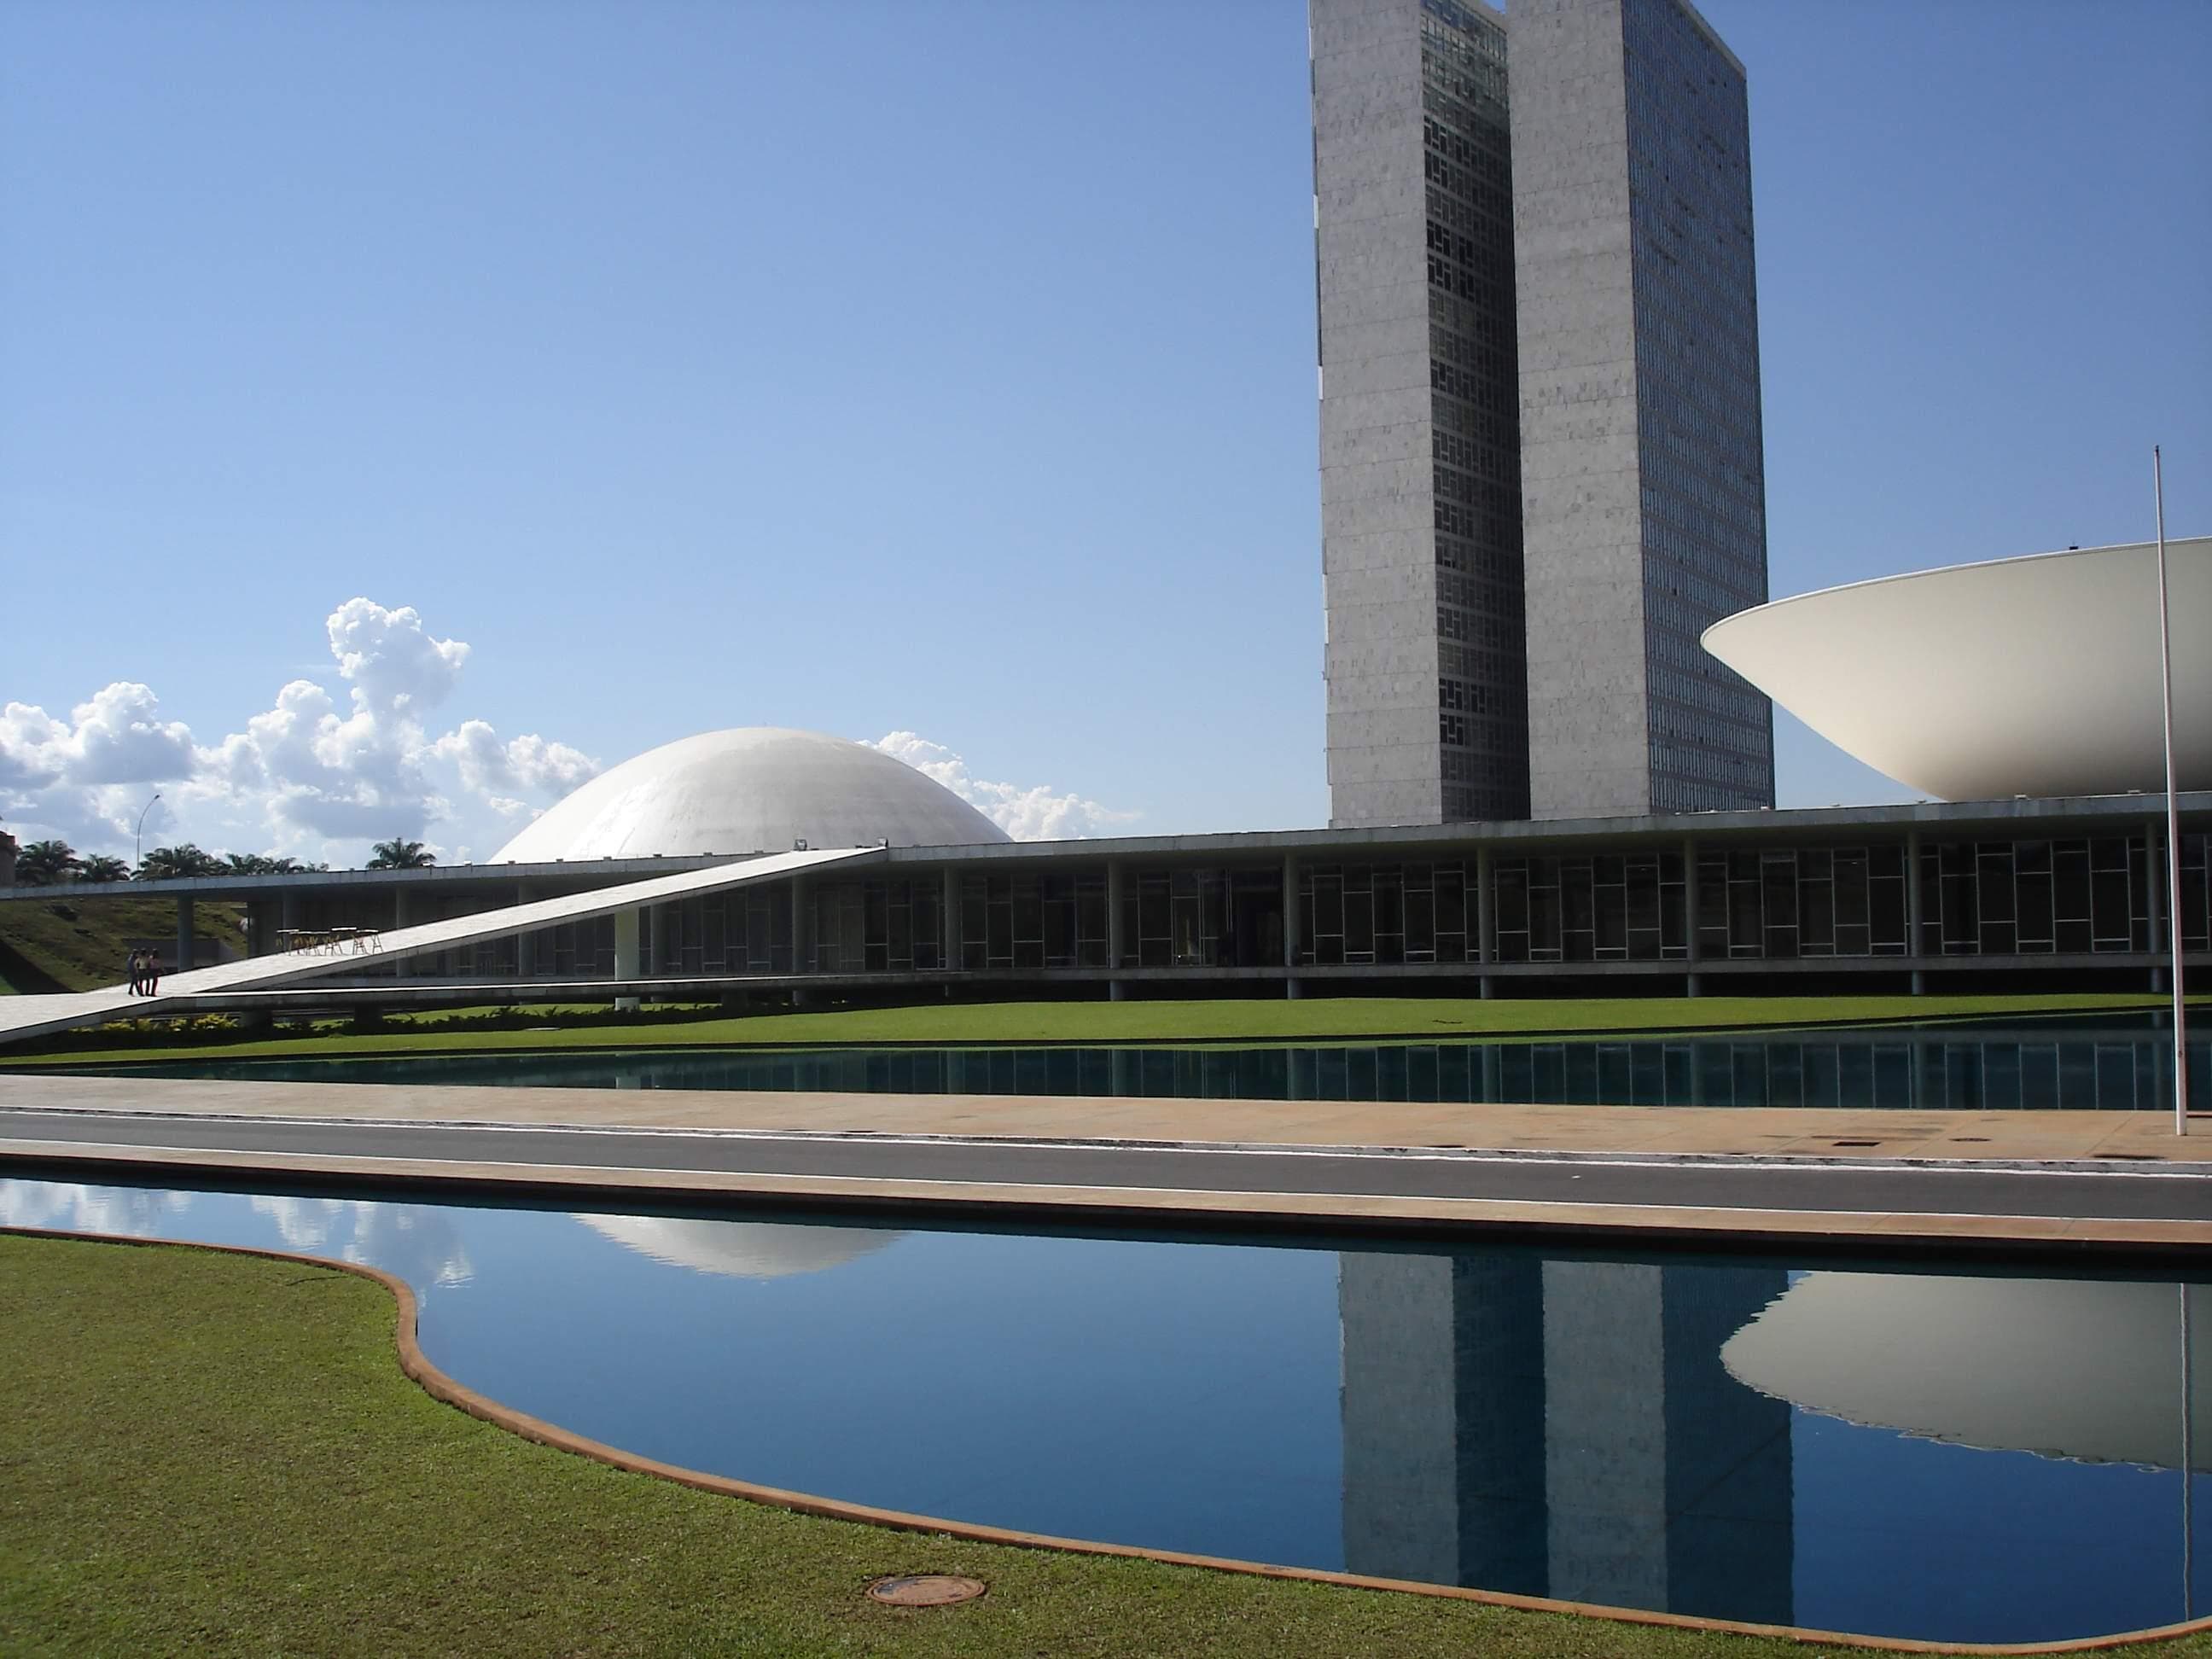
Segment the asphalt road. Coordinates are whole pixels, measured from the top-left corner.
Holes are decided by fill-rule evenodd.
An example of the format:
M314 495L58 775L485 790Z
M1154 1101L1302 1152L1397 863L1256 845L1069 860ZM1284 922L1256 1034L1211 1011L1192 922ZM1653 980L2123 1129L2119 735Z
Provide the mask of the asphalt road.
M1760 1164L1660 1164L1486 1155L1208 1151L1127 1146L735 1133L709 1133L201 1117L0 1109L0 1138L192 1151L568 1166L598 1170L617 1178L662 1170L1240 1193L1486 1199L1523 1202L1946 1215L2212 1221L2212 1177L2192 1174L2019 1171L1965 1168Z

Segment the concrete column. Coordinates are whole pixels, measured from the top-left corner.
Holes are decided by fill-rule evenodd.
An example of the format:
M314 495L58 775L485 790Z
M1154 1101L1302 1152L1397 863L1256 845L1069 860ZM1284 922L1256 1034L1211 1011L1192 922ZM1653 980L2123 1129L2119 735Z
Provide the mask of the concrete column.
M641 978L641 919L639 911L635 907L614 912L615 953L615 977L619 981L635 981ZM636 1012L641 1000L633 996L617 996L613 1006L619 1011Z
M1917 829L1908 831L1905 854L1907 932L1907 957L1917 963L1923 953L1921 869L1921 836ZM1916 996L1925 993L1925 971L1917 965L1911 969L1911 991Z
M410 926L410 895L406 886L399 885L394 889L392 928L394 932ZM410 975L412 970L407 958L402 957L394 961L393 969L396 975L403 978Z
M176 936L173 971L181 973L188 970L193 966L194 918L194 901L189 895L179 895L177 900Z
M1487 965L1495 961L1495 933L1494 878L1491 852L1486 847L1477 848L1475 861L1476 913L1476 958L1479 964Z
M963 938L960 874L955 867L948 866L942 873L941 891L940 950L945 968L951 970L961 969L963 961Z
M516 936L517 978L523 979L533 977L536 972L535 932L526 931ZM534 896L528 883L518 882L514 902L519 905L531 902Z
M1124 966L1123 955L1126 946L1126 932L1122 912L1124 896L1124 865L1121 860L1109 860L1106 871L1106 896L1109 971L1117 973ZM1109 980L1109 1000L1125 1000L1127 987L1119 977Z
M1699 924L1700 892L1697 844L1693 837L1684 837L1680 854L1684 866L1684 896L1686 961L1690 964L1686 977L1686 994L1695 998L1702 994L1702 977L1696 969L1700 959Z
M1475 866L1476 927L1476 961L1486 969L1496 961L1496 936L1493 863L1490 851L1486 846L1476 848ZM1491 1000L1495 994L1492 975L1486 971L1479 975L1479 995L1481 1000Z
M2154 820L2146 824L2146 878L2148 926L2148 944L2153 953L2168 950L2165 925L2172 909L2163 889L2169 867L2165 854L2163 822ZM2166 968L2154 965L2150 971L2150 989L2154 994L2166 991Z
M1301 948L1300 928L1301 905L1298 862L1295 854L1285 854L1283 864L1284 925L1283 928L1284 954L1283 964L1286 970L1285 997L1295 1000L1303 994L1296 977Z
M793 875L791 884L793 958L792 973L801 974L812 971L813 944L812 889L803 876Z

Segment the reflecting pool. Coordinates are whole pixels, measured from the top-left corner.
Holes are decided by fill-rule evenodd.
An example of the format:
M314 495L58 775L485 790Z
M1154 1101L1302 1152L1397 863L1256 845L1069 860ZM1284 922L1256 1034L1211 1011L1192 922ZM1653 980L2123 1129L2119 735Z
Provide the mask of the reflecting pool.
M165 1064L130 1069L131 1075L306 1081L722 1090L1353 1101L1935 1109L2169 1109L2172 1039L2145 1018L2130 1022L2105 1018L1990 1027L1949 1024L1665 1037L1265 1047L1068 1047L615 1051ZM2212 1033L2191 1039L2192 1088L2212 1099Z
M2035 1641L2143 1627L2212 1607L2212 1569L2188 1549L2182 1462L2207 1468L2212 1420L2184 1372L2211 1366L2212 1299L2169 1279L1998 1273L1419 1243L923 1229L740 1211L611 1213L346 1198L302 1190L197 1192L0 1180L0 1223L286 1248L385 1267L416 1288L425 1351L452 1376L520 1410L668 1462L857 1502L1042 1533L1682 1613L1944 1640Z

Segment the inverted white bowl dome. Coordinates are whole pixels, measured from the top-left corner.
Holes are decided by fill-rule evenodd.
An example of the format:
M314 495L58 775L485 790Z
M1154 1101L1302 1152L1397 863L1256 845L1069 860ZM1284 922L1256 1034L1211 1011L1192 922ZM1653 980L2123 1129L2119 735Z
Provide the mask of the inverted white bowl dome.
M1950 567L1803 594L1741 611L1705 630L1704 647L1824 737L1872 767L1932 797L1964 800L2164 790L2155 546L2136 543ZM2212 787L2212 652L2205 648L2206 622L2212 619L2212 538L2167 541L2177 783L2183 791Z
M1808 1273L1723 1345L1719 1356L1730 1375L1753 1389L1832 1417L1982 1449L2024 1450L2054 1457L2179 1468L2184 1445L2180 1300L2175 1285L1868 1274L1826 1270ZM2188 1401L2190 1462L2199 1472L2212 1467L2212 1398L2201 1390ZM2189 1361L2201 1373L2212 1365L2212 1322L2191 1293L2197 1317L2189 1325Z
M904 1237L901 1231L787 1223L740 1223L708 1219L582 1213L576 1218L594 1231L635 1251L666 1263L724 1276L755 1279L777 1279L836 1267Z
M514 836L494 857L494 861L535 862L568 860L788 851L800 839L814 848L963 845L1006 842L1011 837L979 811L917 769L864 744L826 734L755 726L710 732L679 740L636 756L580 787Z

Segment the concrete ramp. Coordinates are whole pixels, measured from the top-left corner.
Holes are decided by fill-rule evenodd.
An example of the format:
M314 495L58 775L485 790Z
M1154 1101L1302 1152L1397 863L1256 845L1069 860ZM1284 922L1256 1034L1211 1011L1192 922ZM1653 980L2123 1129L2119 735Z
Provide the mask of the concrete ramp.
M157 997L134 996L120 986L88 993L0 998L0 1044L117 1019L190 1015L198 995L272 988L360 971L376 963L528 933L552 926L788 877L815 868L880 861L885 855L879 847L772 854L384 932L362 941L369 948L285 952L164 975ZM548 991L557 991L561 981L548 980Z

